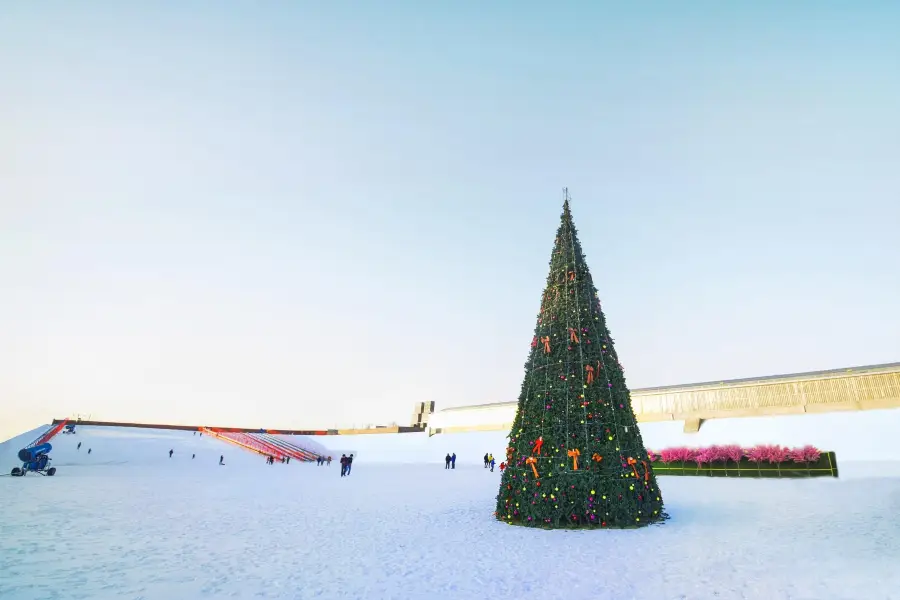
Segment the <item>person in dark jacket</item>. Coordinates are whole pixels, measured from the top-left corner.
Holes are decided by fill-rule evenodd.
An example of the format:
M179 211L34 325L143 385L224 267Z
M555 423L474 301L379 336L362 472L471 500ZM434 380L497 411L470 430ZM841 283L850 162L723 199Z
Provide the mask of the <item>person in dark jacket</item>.
M451 469L455 469L456 456L455 452L454 452L451 457Z

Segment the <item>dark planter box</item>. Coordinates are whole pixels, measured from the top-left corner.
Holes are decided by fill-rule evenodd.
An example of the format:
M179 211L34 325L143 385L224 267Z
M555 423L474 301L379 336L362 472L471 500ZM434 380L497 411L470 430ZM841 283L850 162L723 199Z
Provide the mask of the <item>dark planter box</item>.
M798 463L791 461L774 464L767 462L757 463L744 459L737 463L732 461L698 465L693 462L673 462L666 464L656 460L652 464L653 472L658 475L727 477L773 478L838 477L838 469L835 452L823 452L818 462L814 463Z

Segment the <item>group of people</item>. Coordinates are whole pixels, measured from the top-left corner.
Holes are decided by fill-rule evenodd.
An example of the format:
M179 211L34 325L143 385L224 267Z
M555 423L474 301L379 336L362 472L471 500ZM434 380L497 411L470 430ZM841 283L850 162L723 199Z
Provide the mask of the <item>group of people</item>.
M491 453L486 453L484 456L484 468L489 468L492 473L496 464L494 457ZM448 453L445 458L445 469L455 469L455 465L457 457L455 453ZM503 462L499 465L502 472L506 466Z
M224 466L224 455L220 455L219 464L220 466ZM172 458L174 453L174 449L170 449L168 453L170 459ZM192 453L191 459L194 460L196 457L196 453ZM268 456L267 463L273 458ZM284 462L283 458L281 462ZM80 442L79 447L80 449ZM89 452L90 454L90 449Z
M354 455L352 453L348 456L344 454L340 459L341 469L341 477L349 476L351 471L352 464Z
M494 472L495 462L493 455L490 453L486 453L484 456L484 468L490 468L490 472ZM503 468L501 465L501 470Z

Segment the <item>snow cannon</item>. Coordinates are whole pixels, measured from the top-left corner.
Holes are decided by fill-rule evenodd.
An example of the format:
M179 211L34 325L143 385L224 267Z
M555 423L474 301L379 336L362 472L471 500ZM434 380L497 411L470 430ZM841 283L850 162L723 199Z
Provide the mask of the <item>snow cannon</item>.
M52 445L48 443L46 443L30 448L25 448L19 451L18 458L23 462L31 462L37 460L42 455L48 454L52 449Z
M11 475L15 477L21 476L25 476L27 472L35 472L42 475L51 476L55 475L56 471L56 467L49 467L50 458L48 454L53 449L50 443L45 443L29 448L25 448L19 451L18 457L23 463L21 468L18 467L12 468Z

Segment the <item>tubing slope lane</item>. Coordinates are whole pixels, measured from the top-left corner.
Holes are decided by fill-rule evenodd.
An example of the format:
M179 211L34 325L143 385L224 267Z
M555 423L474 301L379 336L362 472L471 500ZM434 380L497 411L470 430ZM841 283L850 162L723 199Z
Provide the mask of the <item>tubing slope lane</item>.
M318 455L314 454L303 448L286 441L267 434L259 434L265 441L283 449L289 455L293 458L308 461L314 461Z

